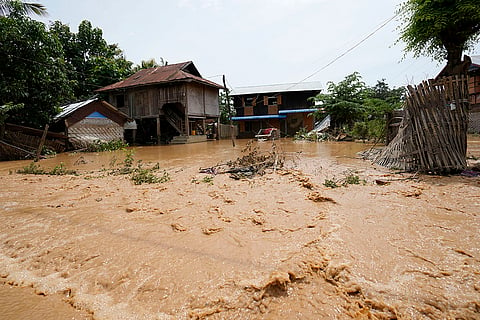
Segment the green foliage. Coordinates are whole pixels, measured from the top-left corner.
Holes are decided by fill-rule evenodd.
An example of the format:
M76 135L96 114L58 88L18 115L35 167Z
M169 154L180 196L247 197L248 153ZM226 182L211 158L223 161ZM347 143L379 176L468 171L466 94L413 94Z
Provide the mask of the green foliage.
M72 98L72 92L67 75L63 49L58 39L50 34L42 23L31 19L18 12L13 12L7 17L0 17L0 105L9 102L15 105L24 104L23 111L10 114L10 121L23 125L41 128L50 121L51 117L57 113L56 107L64 101Z
M326 187L331 188L336 188L341 186L333 179L325 179L324 183L322 184Z
M125 150L125 158L123 163L125 168L131 168L133 165L134 161L134 157L133 157L135 152L134 149L129 149L131 150Z
M75 175L77 174L75 170L68 170L65 166L63 162L53 168L52 170L48 171L40 167L41 166L34 163L36 162L32 162L27 166L26 166L21 169L17 170L17 173L22 174L46 175Z
M37 3L27 3L22 1L16 0L0 0L0 16L8 16L12 13L16 13L22 15L30 15L34 14L39 16L43 16L47 15L47 11L45 7L41 4Z
M139 185L145 183L151 183L149 184L158 183L162 183L166 182L170 180L170 177L169 175L165 170L159 178L154 172L158 170L158 166L149 169L138 166L133 172L131 176L131 180L133 181L135 185Z
M134 149L125 150L125 158L122 163L123 167L111 170L109 174L118 175L130 175L130 180L132 180L136 186L145 183L163 183L169 181L170 177L168 173L164 170L159 177L158 173L156 173L160 170L160 166L157 162L153 167L145 168L140 160L135 167L134 165ZM116 159L111 162L112 167L116 161Z
M55 175L64 175L71 174L75 175L77 171L73 170L67 170L63 162L60 163L60 164L56 166L50 171L46 174Z
M230 118L231 116L235 116L235 109L233 105L233 101L231 97L229 97L230 101L229 102L230 109L228 108L227 103L227 96L225 92L226 91L220 91L219 99L220 117L220 123L225 124L229 124L230 122Z
M84 151L87 152L99 152L110 151L121 150L126 148L129 146L128 143L122 140L114 140L105 142L98 140L97 140L92 143L90 143Z
M41 174L45 174L45 170L40 167L39 165L35 164L35 162L31 162L28 166L26 166L21 169L17 170L17 173L22 174L37 174L35 175Z
M355 122L352 131L353 136L360 139L365 140L368 138L368 123L363 121L361 122Z
M320 94L313 98L315 101L319 102L323 110L315 114L316 118L325 117L325 112L331 116L333 128L343 130L353 134L357 138L365 140L373 138L380 139L385 134L386 116L393 111L401 107L405 94L405 87L390 89L383 78L373 87L367 87L361 80L361 76L356 72L347 77L338 84L328 83L328 93Z
M56 151L44 145L42 148L41 154L43 155L47 155L50 156L56 155Z
M325 141L330 139L331 138L330 134L326 133L317 133L316 131L310 132L307 131L305 127L301 127L299 131L295 133L294 138L294 140L302 140L318 142L319 141Z
M136 65L132 68L132 72L135 73L143 69L145 69L159 67L167 65L167 61L162 58L160 58L160 62L158 64L154 58L147 60L142 60L141 63L142 64Z
M325 187L331 188L346 187L353 184L357 185L361 184L365 185L366 183L367 182L363 179L359 179L361 178L353 172L349 171L347 171L342 174L343 176L342 178L336 179L335 177L331 179L325 179L325 180L323 184Z
M213 181L214 177L212 176L205 176L202 180L203 183L207 183L208 184L213 185Z
M403 23L400 35L400 40L406 44L405 51L411 52L417 57L423 55L430 56L439 61L447 59L449 64L457 64L461 59L462 52L469 49L473 49L480 36L480 2L476 0L437 1L417 0L406 0L399 8L398 12L401 16Z
M72 33L69 27L56 20L50 27L50 32L57 37L63 48L68 69L68 75L76 98L86 98L92 96L94 90L99 88L121 80L132 74L132 63L126 60L122 52L116 44L108 44L103 38L103 31L99 28L94 28L89 21L85 20L80 23L77 33Z
M324 111L330 115L332 119L333 128L352 127L356 119L360 118L364 111L363 102L368 92L367 88L358 72L355 72L345 77L345 79L337 84L330 82L328 84L328 94L321 93L314 98L314 100L320 103ZM316 117L320 116L317 111Z

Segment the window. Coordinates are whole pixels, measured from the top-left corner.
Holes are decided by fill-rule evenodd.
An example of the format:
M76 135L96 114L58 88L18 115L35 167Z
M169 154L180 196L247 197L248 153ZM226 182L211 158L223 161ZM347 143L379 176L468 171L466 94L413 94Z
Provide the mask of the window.
M116 101L116 106L117 108L121 108L125 107L125 99L124 95L116 95L115 99Z
M116 107L118 108L122 108L125 107L125 99L124 95L116 95L115 98Z
M255 105L254 102L254 98L245 98L245 105L246 107L250 106L254 106Z

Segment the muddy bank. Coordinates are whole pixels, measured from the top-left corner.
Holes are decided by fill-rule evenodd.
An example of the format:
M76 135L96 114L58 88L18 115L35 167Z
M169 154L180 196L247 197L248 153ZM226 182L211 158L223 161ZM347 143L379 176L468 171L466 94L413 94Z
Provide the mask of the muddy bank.
M175 149L150 147L137 149L135 156L145 162L158 161L172 178L166 183L136 186L124 176L108 176L95 169L108 167L114 157L121 161L123 153L68 155L40 162L45 168L62 162L81 173L77 176L45 176L9 174L9 170L22 166L25 162L10 163L4 166L0 178L3 189L0 198L2 220L0 238L0 276L6 281L21 286L32 286L37 294L62 295L64 301L77 309L92 314L94 319L226 319L339 319L360 318L400 319L479 318L480 251L478 234L480 206L479 178L395 175L353 157L364 147L360 144L306 144L284 143L282 147L288 155L285 169L251 179L233 180L226 175L207 176L197 169L239 156L241 147L232 150L228 143L220 143L184 146ZM350 175L357 176L360 183L331 189L324 186L326 180L340 181Z

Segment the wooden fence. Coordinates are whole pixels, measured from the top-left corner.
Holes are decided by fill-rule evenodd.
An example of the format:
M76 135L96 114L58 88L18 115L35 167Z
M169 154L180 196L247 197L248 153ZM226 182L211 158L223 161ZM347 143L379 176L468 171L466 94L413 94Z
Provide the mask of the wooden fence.
M406 171L416 171L440 174L450 173L462 170L466 167L466 157L469 98L467 79L463 76L446 77L438 81L431 80L425 81L414 87L408 85L408 95L405 105L405 115L400 125L398 133L383 151L374 159L375 163L391 168Z

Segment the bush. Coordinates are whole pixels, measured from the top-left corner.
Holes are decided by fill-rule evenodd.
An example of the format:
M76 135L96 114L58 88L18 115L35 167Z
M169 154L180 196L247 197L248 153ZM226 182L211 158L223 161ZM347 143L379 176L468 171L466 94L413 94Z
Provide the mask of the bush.
M95 152L112 151L124 149L128 147L128 143L122 140L103 141L99 140L95 140L95 141L87 145L86 149L83 151L88 152Z
M352 135L356 138L360 139L365 140L368 138L368 126L367 122L355 122L352 131Z

